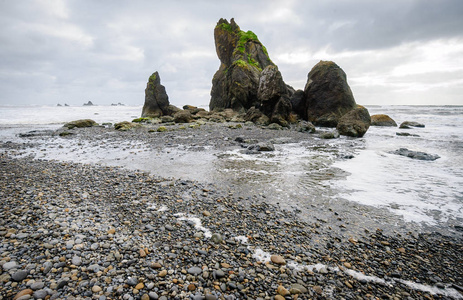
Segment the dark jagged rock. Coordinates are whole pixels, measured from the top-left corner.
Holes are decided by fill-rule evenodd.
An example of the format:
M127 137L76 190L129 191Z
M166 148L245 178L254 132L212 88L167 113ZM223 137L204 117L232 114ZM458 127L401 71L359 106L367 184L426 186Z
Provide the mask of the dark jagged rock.
M419 135L415 134L411 134L407 132L396 132L396 135L399 136L406 136L419 137Z
M337 127L338 132L342 135L354 137L362 137L367 131L371 123L371 119L368 110L362 106L358 106L357 108L350 111L345 114L339 119Z
M307 113L305 103L305 95L303 90L296 90L292 95L290 99L292 110L295 113L300 117L304 119L307 119Z
M171 114L170 106L167 93L164 86L160 82L160 77L158 72L154 72L149 78L145 92L145 102L143 108L141 117L158 117Z
M63 127L67 127L68 129L77 128L91 127L97 125L97 124L94 120L88 119L79 119L81 120L77 120L66 123Z
M436 160L441 157L440 156L418 151L413 151L406 148L401 148L397 150L392 153L395 154L408 157L414 159L421 160L432 161Z
M88 101L88 102L83 104L83 106L92 106L95 105L91 102L93 101Z
M212 81L211 100L209 105L210 111L220 111L230 108L239 113L245 113L252 107L259 109L269 118L273 118L279 122L287 121L289 114L287 109L290 104L289 98L292 92L285 84L278 69L270 59L266 49L252 31L243 32L232 18L229 24L228 20L220 19L214 31L214 35L217 54L221 62L220 68L215 74ZM276 107L283 111L274 111Z
M321 61L314 66L308 75L308 80L304 90L305 97L306 119L316 125L330 127L336 127L340 118L349 111L355 109L357 106L351 90L347 83L346 74L338 65L331 61Z
M269 65L264 69L260 75L258 93L258 97L260 104L260 108L264 114L270 117L271 122L277 123L284 126L288 125L287 121L292 109L287 86L284 82L280 72L277 67L273 65Z
M250 121L259 125L266 125L270 124L270 119L258 109L254 108L256 107L251 107L247 112L244 118L245 121Z
M371 115L371 126L382 126L397 127L397 123L391 118L388 115L382 114Z
M404 129L411 129L413 127L424 128L425 126L426 125L417 122L411 121L404 121L400 126L399 128Z

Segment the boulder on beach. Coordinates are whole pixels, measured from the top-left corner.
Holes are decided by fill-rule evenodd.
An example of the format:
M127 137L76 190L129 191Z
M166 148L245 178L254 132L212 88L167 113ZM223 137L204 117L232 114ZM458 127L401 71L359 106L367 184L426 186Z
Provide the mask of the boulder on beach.
M175 124L176 123L188 123L192 121L192 115L190 111L188 110L183 110L176 112L173 116Z
M127 131L137 127L138 127L142 126L140 124L126 121L122 121L124 122L115 123L114 126L116 130L121 131Z
M414 121L406 121L402 122L399 128L404 129L410 129L414 127L423 128L425 127L425 125Z
M265 48L252 31L243 32L232 17L229 23L226 19L220 19L214 30L214 35L216 51L221 64L212 81L211 98L209 106L210 111L220 111L230 108L239 113L245 113L252 108L260 110L269 118L273 118L277 122L285 123L289 117L290 109L290 103L289 99L293 91L285 84L278 69L271 60Z
M149 78L145 92L145 102L142 111L141 117L158 117L171 114L169 107L170 106L167 94L165 88L161 83L159 74L156 70Z
M309 73L306 85L304 91L305 96L304 107L307 120L318 126L336 127L340 118L348 112L356 108L357 106L351 90L347 82L347 78L345 72L335 63L331 61L319 61L312 69ZM298 113L301 114L300 110Z
M359 105L357 108L350 111L342 116L339 120L336 128L341 135L349 136L354 137L362 137L366 133L369 128L371 123L371 119L368 110L364 107Z
M97 125L98 125L94 120L88 119L79 119L81 120L77 120L66 123L63 127L67 127L68 129L77 128L91 127Z
M371 126L381 126L388 127L386 126L393 127L397 127L397 123L390 117L388 115L382 114L374 114L376 115L371 115Z
M440 156L423 152L410 150L406 148L401 148L397 150L392 153L395 154L408 157L414 159L420 160L431 161L437 160Z

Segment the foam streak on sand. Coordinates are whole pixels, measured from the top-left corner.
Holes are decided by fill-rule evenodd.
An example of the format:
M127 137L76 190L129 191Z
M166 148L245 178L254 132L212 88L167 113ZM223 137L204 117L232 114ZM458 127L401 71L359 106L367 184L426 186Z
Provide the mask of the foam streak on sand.
M400 283L412 289L417 291L421 291L429 293L433 295L441 295L455 299L463 299L463 295L449 285L444 288L440 288L435 286L430 286L418 283L411 281L398 279L388 280L383 279L376 276L372 276L366 275L360 272L349 269L344 269L343 267L342 271L359 281L370 282L392 287L398 283ZM299 272L304 270L308 270L313 272L315 269L318 272L323 269L328 270L335 272L342 270L337 267L330 267L326 265L319 263L312 265L302 265L292 261L288 263L289 267Z
M183 213L176 214L176 216L180 216L181 217L177 219L180 221L188 221L193 223L195 227L195 229L203 231L206 238L211 238L212 236L212 234L210 230L203 226L201 220L197 217L188 215L186 216L185 217Z

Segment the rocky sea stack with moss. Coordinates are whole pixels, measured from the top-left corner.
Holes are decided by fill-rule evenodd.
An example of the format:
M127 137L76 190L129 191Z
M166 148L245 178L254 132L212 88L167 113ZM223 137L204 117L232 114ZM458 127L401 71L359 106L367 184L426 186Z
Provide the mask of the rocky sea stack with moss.
M171 114L169 107L170 106L168 96L166 92L165 88L160 82L160 77L158 72L154 72L149 78L145 92L145 101L142 112L142 117L158 117Z
M270 58L266 49L252 31L243 32L232 18L229 23L226 19L220 19L214 31L216 51L221 63L219 70L215 74L212 81L211 100L209 106L211 111L222 111L226 109L232 109L236 112L245 113L253 107L259 110L269 118L269 122L279 123L283 125L287 123L291 110L290 97L295 90L285 84L279 71Z

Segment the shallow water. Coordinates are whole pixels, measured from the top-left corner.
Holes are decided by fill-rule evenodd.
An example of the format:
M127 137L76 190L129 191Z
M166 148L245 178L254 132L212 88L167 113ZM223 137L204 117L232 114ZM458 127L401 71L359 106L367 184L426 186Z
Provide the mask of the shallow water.
M297 143L275 144L276 151L251 155L241 153L241 148L217 149L211 146L190 146L186 135L184 143L159 148L142 141L136 142L102 139L97 142L88 142L71 139L51 138L46 140L34 139L39 146L24 152L23 155L34 154L37 158L52 159L121 166L148 171L160 176L196 180L231 189L244 198L259 194L268 201L287 209L300 210L301 217L308 221L327 222L338 229L346 224L349 231L373 230L380 227L400 232L430 230L461 237L463 225L463 159L461 155L463 147L463 107L394 107L370 107L370 114L386 113L399 123L406 120L422 122L427 126L406 131L398 128L371 127L365 136L359 139L343 138L332 140L322 140L310 135L307 140ZM127 120L130 115L136 112L136 108L111 107L112 115L106 114L100 106L93 110L86 107L77 110L80 118L88 118L89 113L98 113L98 122ZM18 126L11 120L0 126L0 134L3 138L23 142L16 134L38 127L23 124L24 118L18 118ZM399 147L438 155L442 158L435 161L421 161L390 154ZM43 123L42 115L34 124L44 124L39 127L56 129L59 125ZM395 135L400 131L421 135L418 137L404 137ZM67 121L78 118L69 113Z

